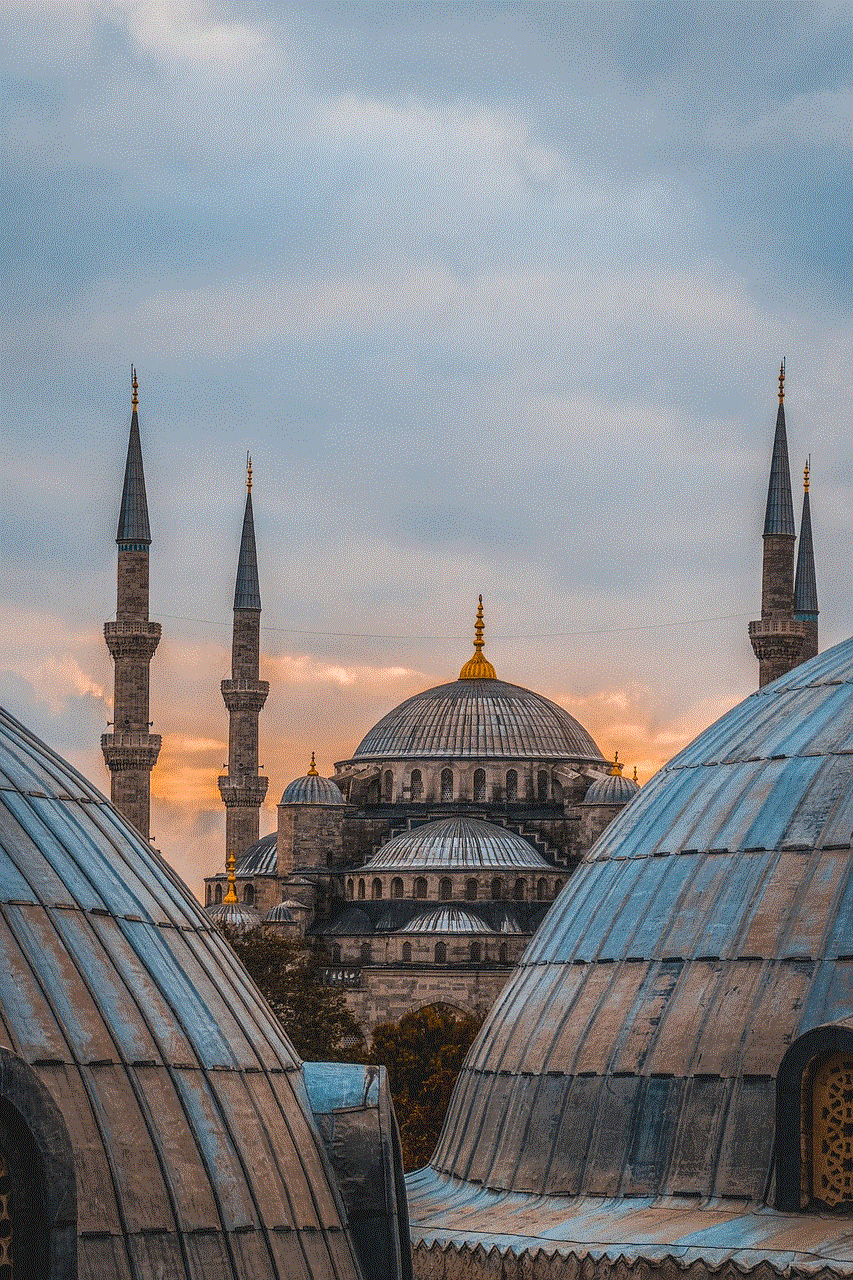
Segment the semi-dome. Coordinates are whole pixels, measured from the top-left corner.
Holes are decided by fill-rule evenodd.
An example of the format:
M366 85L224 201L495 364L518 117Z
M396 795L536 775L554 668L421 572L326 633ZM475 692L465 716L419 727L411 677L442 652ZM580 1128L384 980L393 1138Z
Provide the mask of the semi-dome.
M357 1280L362 1275L305 1099L301 1064L280 1026L225 940L168 865L85 779L4 712L0 713L0 1146L22 1193L11 1205L17 1212L15 1274L51 1278L75 1275L111 1280L160 1276L214 1280L279 1280L292 1275Z
M296 922L292 909L295 904L285 901L276 904L267 911L263 918L263 924L292 924Z
M262 838L249 847L236 863L235 871L238 879L259 876L275 876L277 872L277 833L273 832Z
M582 803L586 805L624 806L639 792L639 784L635 781L622 776L622 765L617 758L613 767L608 775L593 782L583 797Z
M396 931L402 933L479 934L489 933L493 931L476 915L460 907L443 906L423 913L399 927Z
M572 760L601 764L604 758L590 735L566 710L535 692L498 679L462 678L414 695L389 712L367 733L354 752L353 761L413 758Z
M853 1071L853 642L849 640L759 690L713 725L661 770L603 833L541 925L472 1048L457 1084L431 1168L411 1178L412 1211L422 1240L506 1238L524 1216L523 1235L563 1243L578 1255L721 1263L731 1259L744 1268L770 1258L775 1270L815 1269L828 1260L850 1274L849 1218L807 1215L805 1206L853 1207L853 1141L844 1099ZM464 1222L455 1218L450 1200L464 1207Z
M341 791L332 780L320 776L316 768L314 751L312 752L310 768L307 774L290 782L283 792L280 803L284 805L291 804L320 805L343 805L345 801Z
M422 825L394 837L381 847L363 869L364 873L375 870L389 871L442 870L553 870L528 841L513 832L484 821L463 816L439 819Z

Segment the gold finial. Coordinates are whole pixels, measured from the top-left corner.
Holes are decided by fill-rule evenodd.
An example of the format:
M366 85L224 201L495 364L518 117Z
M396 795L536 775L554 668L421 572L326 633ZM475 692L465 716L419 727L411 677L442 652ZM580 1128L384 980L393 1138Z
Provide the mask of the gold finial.
M784 357L780 365L778 395L779 403L782 404L784 400L785 363Z
M808 494L810 481L810 454L806 461L804 469L804 491Z
M311 759L310 766L308 771L307 776L319 776L318 771L316 767L315 757L315 753L313 750L311 753Z
M613 765L609 772L609 776L622 776L623 763L619 761L618 754L616 750Z
M253 472L251 455L247 451L247 477L246 481L247 485L247 491L252 492L252 480Z
M139 401L138 398L138 385L137 372L134 365L132 365L132 407L133 411L137 410Z
M483 634L485 629L483 603L482 595L478 596L478 607L474 629L475 630L474 653L471 658L463 667L460 673L459 679L496 679L496 672L494 667L485 657L482 651L484 646Z
M637 766L635 765L633 769L633 781L639 785Z
M228 856L226 861L228 884L228 890L223 902L231 904L239 902L235 890L236 877L235 872L236 857L232 851Z

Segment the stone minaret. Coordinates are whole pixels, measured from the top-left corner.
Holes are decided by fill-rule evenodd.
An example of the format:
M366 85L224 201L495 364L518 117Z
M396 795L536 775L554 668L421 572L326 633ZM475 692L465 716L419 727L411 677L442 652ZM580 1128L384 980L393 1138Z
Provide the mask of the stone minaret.
M805 626L805 634L801 657L803 661L818 655L818 607L809 497L810 465L807 461L804 471L804 491L794 591L794 614Z
M779 399L763 536L763 564L761 620L749 624L750 640L759 662L760 688L790 670L802 660L806 624L794 615L794 555L795 531L784 407L784 361L779 376Z
M149 732L149 666L162 634L160 624L149 621L149 559L150 533L138 421L138 384L135 368L132 372L132 416L117 536L118 554L116 621L104 624L105 640L115 664L113 732L102 735L101 746L111 773L111 801L147 840L150 834L150 775L161 748L161 736Z
M228 773L218 779L221 796L226 808L226 858L233 854L238 857L259 838L259 810L266 794L269 779L258 774L258 720L269 691L268 682L259 680L259 638L261 609L252 505L252 466L249 458L247 470L247 492L235 589L232 652L232 676L221 683L222 695L229 713L229 740Z

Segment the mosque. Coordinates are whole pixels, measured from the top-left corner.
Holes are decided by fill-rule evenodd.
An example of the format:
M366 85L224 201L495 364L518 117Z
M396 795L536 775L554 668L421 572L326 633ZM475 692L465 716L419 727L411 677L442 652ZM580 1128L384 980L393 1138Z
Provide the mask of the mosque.
M431 1164L407 1178L408 1207L385 1072L374 1067L302 1063L214 923L131 820L25 728L0 712L0 1280L489 1280L770 1279L853 1275L853 638L818 655L813 565L795 573L782 387L764 535L763 617L749 629L767 680L663 768L601 832L546 915L497 999L465 1063ZM158 746L147 722L147 684L139 680L104 743L119 798L145 817L145 787L116 773L146 773ZM128 502L119 553L134 576L121 602L142 600L146 546L141 505ZM146 611L108 624L117 662L145 656L156 639ZM376 878L403 871L405 843ZM799 543L812 557L807 496ZM239 673L229 692L259 694Z

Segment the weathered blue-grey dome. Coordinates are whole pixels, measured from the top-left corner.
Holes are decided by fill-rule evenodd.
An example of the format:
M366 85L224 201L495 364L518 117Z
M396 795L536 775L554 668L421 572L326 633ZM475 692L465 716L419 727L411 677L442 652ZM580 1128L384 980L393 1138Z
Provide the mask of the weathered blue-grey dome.
M605 805L624 806L639 792L639 784L631 779L625 778L619 773L612 773L597 780L589 787L582 801L585 805Z
M424 824L393 838L380 848L363 869L365 873L374 870L390 871L441 870L487 870L510 869L527 870L552 869L528 841L513 832L484 821L467 817L451 817Z
M249 932L260 924L261 918L259 911L252 905L240 902L232 902L224 901L217 904L211 905L206 908L209 918L220 927L225 927L241 934Z
M296 1276L358 1280L361 1274L306 1101L301 1065L279 1024L218 930L166 863L89 783L5 713L0 713L0 1122L28 1132L34 1156L10 1155L29 1187L18 1226L33 1238L15 1261L24 1276L91 1278L102 1280L282 1280Z
M263 924L291 924L296 923L290 904L284 902L280 902L269 909L263 917Z
M237 862L235 868L235 873L238 879L259 876L277 876L277 833L273 832L251 845Z
M280 804L331 805L341 805L345 803L342 793L334 782L315 773L310 773L289 783L282 795Z
M849 640L764 687L718 721L662 769L603 833L548 914L472 1048L457 1084L432 1167L409 1182L420 1239L485 1239L518 1231L586 1257L664 1259L748 1268L770 1259L774 1273L818 1270L827 1262L848 1276L853 1265L848 1218L808 1213L824 1205L853 1208L853 1140L843 1098L853 1085L853 644Z
M567 711L540 695L516 685L495 679L462 679L416 694L385 715L367 734L354 752L353 760L423 758L571 760L603 763L601 753L590 735Z
M481 934L492 932L488 926L476 915L460 907L443 906L423 913L399 927L396 931L402 933Z

